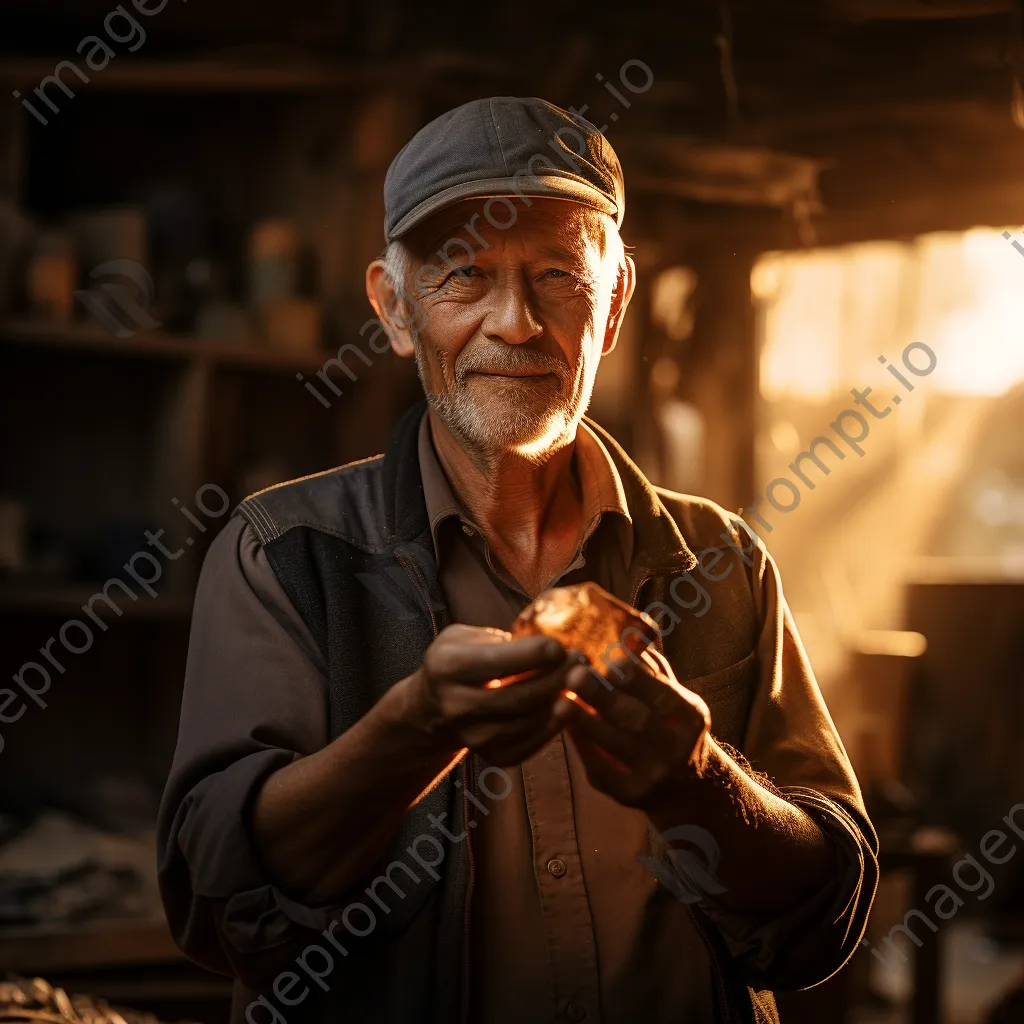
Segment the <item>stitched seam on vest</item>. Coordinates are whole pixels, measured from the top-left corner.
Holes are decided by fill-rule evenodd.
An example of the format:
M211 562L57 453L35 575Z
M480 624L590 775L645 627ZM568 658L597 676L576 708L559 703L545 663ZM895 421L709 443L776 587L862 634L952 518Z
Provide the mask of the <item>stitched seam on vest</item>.
M250 499L260 512L265 520L269 525L272 538L279 535L280 531L269 512L258 498L254 497Z
M266 535L261 519L256 514L256 510L244 502L239 504L238 508L238 512L246 522L254 531L262 544L266 544L269 539Z
M391 550L392 546L385 541L383 546L371 546L366 540L359 540L348 534L325 525L321 522L302 519L282 525L276 522L260 499L262 495L290 485L332 474L342 475L345 471L383 459L383 455L378 454L337 467L274 484L253 493L239 503L239 508L248 506L254 519L259 514L259 522L250 521L263 543L277 539L293 527L304 526L348 542L365 553L378 554ZM269 525L269 531L260 527L259 523Z
M369 554L382 554L393 550L395 545L388 545L381 547L370 546L342 532L326 527L320 523L306 520L301 520L289 524L276 534L272 539L279 539L291 530L300 527L306 527L347 542L362 552Z
M262 505L256 499L252 499L252 505L254 514L258 515L265 528L264 530L268 540L273 540L279 531L277 531L273 520L268 514Z
M255 529L262 543L266 543L270 538L267 534L265 520L256 507L248 498L242 505L246 513L246 518Z

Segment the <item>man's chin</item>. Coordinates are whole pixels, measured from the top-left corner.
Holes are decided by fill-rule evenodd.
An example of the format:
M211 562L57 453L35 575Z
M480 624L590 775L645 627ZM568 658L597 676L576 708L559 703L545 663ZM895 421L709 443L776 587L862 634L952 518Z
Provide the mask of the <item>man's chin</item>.
M549 408L531 409L530 403L505 401L499 395L492 395L485 408L474 404L472 415L462 421L464 437L475 447L497 454L512 452L534 457L555 446L565 432L567 424L562 410Z
M501 416L499 410L488 410L487 418L484 423L486 439L494 450L513 452L529 458L536 458L558 447L564 439L567 428L566 418L560 411L539 416L527 416L521 408L514 414L510 411L508 415Z

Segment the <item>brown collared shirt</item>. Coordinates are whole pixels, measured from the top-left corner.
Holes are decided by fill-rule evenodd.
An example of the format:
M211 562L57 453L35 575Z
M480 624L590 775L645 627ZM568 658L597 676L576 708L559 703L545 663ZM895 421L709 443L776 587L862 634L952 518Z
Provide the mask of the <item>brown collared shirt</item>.
M483 1024L581 1021L626 1024L639 1020L655 1024L704 1024L713 1020L711 966L683 905L670 897L638 859L647 852L647 822L642 812L623 807L591 786L573 744L559 735L521 765L506 769L513 788L501 799L488 800L472 835L475 866L469 967L474 1021ZM453 622L506 629L531 598L501 565L453 491L434 450L426 416L419 434L419 462L442 588ZM573 456L583 504L583 529L577 554L550 586L591 580L629 603L626 582L633 544L632 524L618 472L601 440L581 423Z

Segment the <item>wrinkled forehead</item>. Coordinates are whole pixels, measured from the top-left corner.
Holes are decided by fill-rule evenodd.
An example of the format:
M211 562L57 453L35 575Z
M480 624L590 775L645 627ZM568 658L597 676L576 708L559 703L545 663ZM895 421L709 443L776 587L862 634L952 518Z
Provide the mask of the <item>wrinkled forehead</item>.
M511 245L530 251L557 248L600 256L604 250L605 215L575 202L560 199L513 197L468 200L446 207L404 236L403 240L410 251L425 258L436 253L466 255L506 249Z

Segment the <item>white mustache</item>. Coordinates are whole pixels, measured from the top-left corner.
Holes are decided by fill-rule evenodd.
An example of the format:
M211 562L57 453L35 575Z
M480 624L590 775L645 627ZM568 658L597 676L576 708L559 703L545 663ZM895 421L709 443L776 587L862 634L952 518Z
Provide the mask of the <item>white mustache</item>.
M513 372L525 375L551 373L564 381L568 375L568 368L564 362L547 353L510 348L491 353L477 353L467 354L458 360L455 367L455 376L458 383L463 383L467 374L475 372L498 374Z

